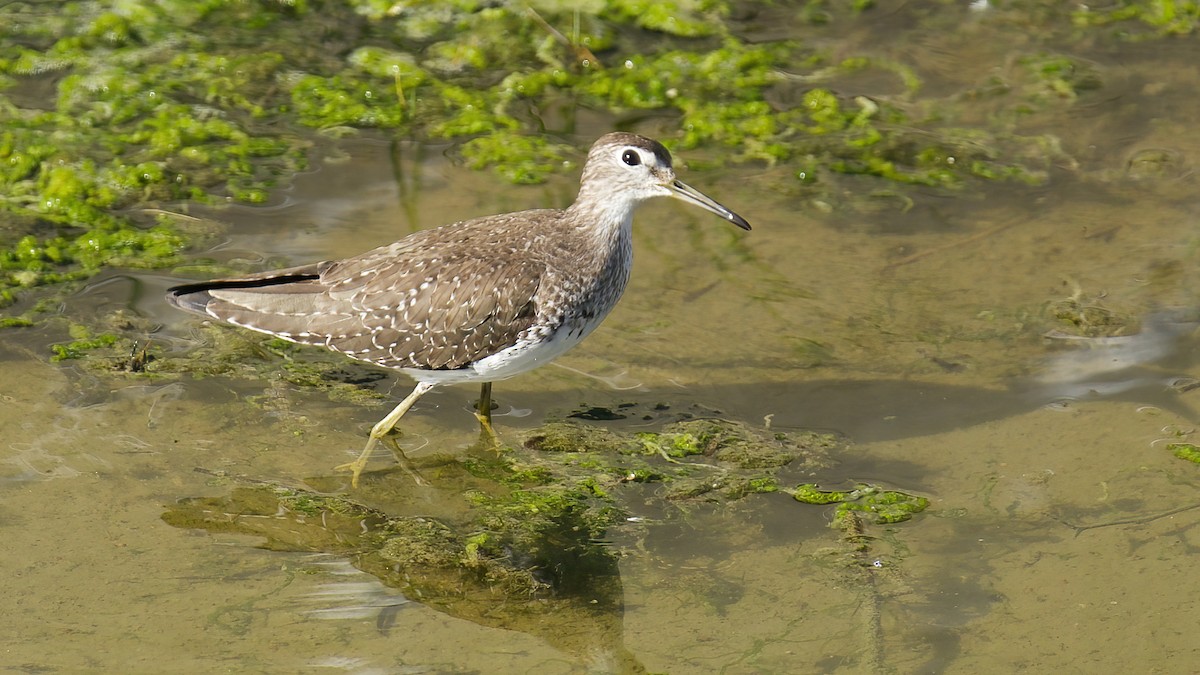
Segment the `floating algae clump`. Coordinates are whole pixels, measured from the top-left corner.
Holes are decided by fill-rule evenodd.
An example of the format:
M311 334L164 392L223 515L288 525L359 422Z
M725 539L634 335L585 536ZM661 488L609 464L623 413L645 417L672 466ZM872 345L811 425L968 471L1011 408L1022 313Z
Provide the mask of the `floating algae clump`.
M550 468L552 472L566 471L572 475L601 477L612 483L662 483L664 497L670 500L737 500L750 494L773 492L779 490L776 474L787 466L789 471L806 472L828 465L830 452L842 444L830 435L807 432L782 433L717 418L706 418L668 422L661 431L628 433L570 421L549 422L530 434L523 446L539 452L525 460Z
M1175 457L1195 463L1200 464L1200 447L1190 443L1171 443L1166 448L1173 453Z
M790 491L796 500L804 503L821 505L836 504L834 525L839 527L842 520L852 515L877 524L886 524L902 522L911 519L914 514L924 511L929 505L928 499L896 490L887 490L867 484L860 484L847 491L823 491L813 484L802 484Z

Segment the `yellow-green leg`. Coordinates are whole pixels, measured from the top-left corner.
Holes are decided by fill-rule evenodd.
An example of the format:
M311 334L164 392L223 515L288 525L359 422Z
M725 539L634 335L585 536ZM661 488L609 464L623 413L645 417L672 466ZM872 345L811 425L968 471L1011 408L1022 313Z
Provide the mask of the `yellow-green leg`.
M498 439L491 422L491 412L492 400L491 398L492 382L484 382L481 386L481 391L475 414L481 425L481 435L486 436L493 445L498 444Z
M373 427L365 447L359 457L353 462L336 466L335 470L350 470L352 474L352 487L357 488L360 476L367 464L376 444L388 435L402 416L411 408L420 397L434 387L435 383L427 382L419 382L411 393L404 399L386 416ZM400 451L397 444L396 450Z

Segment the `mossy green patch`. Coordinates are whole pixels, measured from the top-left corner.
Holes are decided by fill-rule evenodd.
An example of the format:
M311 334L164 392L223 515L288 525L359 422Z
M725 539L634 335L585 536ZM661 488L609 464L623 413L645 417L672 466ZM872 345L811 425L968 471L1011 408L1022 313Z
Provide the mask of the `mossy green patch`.
M99 226L79 232L72 232L43 237L30 234L22 237L6 249L0 249L0 308L16 300L12 290L85 278L106 267L161 267L178 261L185 242L184 237L165 225L144 228L107 221Z
M1175 457L1195 463L1200 464L1200 447L1190 443L1173 443L1167 445L1167 449L1173 453Z
M61 330L70 339L50 345L51 361L79 360L79 366L98 376L157 380L182 377L204 378L217 376L262 382L269 393L246 398L248 404L267 407L286 406L287 387L323 392L330 400L377 408L389 396L377 390L376 383L387 380L387 372L372 366L350 361L339 355L221 325L203 325L198 345L186 350L170 350L154 339L155 323L129 312L118 311L104 315L94 326L55 318L46 322L53 336ZM12 325L22 325L20 318Z
M461 149L462 155L468 166L477 169L493 166L505 178L511 182L520 184L541 183L551 173L573 166L573 162L567 161L566 146L551 143L542 137L526 136L510 131L500 131L495 133L478 137L464 143Z
M53 353L50 361L58 361L81 358L84 352L113 346L120 339L117 335L110 333L93 334L88 327L78 324L72 324L69 331L72 338L71 342L63 344L56 344L51 346Z
M790 491L794 499L803 503L823 505L836 504L834 526L841 527L840 523L847 517L862 518L878 524L898 523L911 519L914 514L924 511L929 505L928 499L896 490L887 490L867 484L860 484L847 491L823 491L814 484L802 484Z
M524 439L523 446L528 449L544 453L585 453L632 454L637 446L632 440L613 433L599 426L562 421L548 421Z
M1141 40L1164 36L1192 34L1200 25L1200 3L1193 0L1118 0L1101 7L1083 5L1073 11L1072 18L1078 27L1112 27L1121 38L1132 40Z
M246 3L117 2L59 2L55 7L23 6L5 8L6 29L0 40L0 75L11 87L0 95L0 186L5 194L0 209L15 226L8 236L0 235L0 303L11 303L16 289L85 278L106 267L161 267L177 264L189 238L170 218L146 219L133 210L135 206L171 200L215 201L226 196L251 202L262 201L277 179L303 167L308 143L274 131L250 130L271 113L263 106L261 93L281 71L284 57L258 45L233 45L217 36L234 37L225 29L263 11ZM56 97L48 102L21 96L21 85L52 82Z
M835 503L840 503L849 498L849 493L840 491L828 491L819 489L815 484L802 484L793 489L792 495L796 500L804 503L820 505Z
M789 471L809 471L828 465L830 453L842 443L830 435L805 432L782 433L758 428L719 418L694 418L665 423L660 431L625 433L593 424L565 421L550 421L526 437L523 448L538 452L525 460L549 468L551 473L602 478L609 487L627 483L663 483L662 494L668 500L733 501L752 494L778 491L777 473L787 467Z
M33 320L27 317L21 316L23 317L0 317L0 328L30 327L34 325Z
M747 470L772 469L784 466L803 456L806 451L815 455L837 446L839 442L833 436L807 433L795 438L788 434L759 429L717 418L685 420L668 425L660 432L643 432L636 434L643 453L671 458L683 458L691 456L712 457L724 466Z
M521 558L528 557L541 572L545 582L562 591L576 592L580 578L590 578L596 571L610 568L612 552L593 544L602 539L606 530L617 522L621 514L610 494L592 478L557 480L543 485L512 489L498 494L476 491L468 494L469 501L476 507L477 528L483 531L471 541L470 559L486 558L504 560L516 552Z

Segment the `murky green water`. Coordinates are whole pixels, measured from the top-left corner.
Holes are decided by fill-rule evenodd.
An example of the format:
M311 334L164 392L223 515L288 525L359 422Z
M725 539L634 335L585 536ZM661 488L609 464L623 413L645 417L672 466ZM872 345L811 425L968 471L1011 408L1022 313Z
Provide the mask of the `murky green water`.
M827 214L770 168L680 173L752 222L750 234L676 203L648 204L636 220L636 268L624 301L598 332L557 364L498 385L500 434L513 434L581 405L702 405L745 423L836 431L854 444L812 480L833 488L864 480L927 496L930 510L907 522L867 528L869 559L857 561L827 511L774 493L711 508L631 500L633 521L609 534L619 551L624 608L592 643L547 638L571 626L517 630L448 615L403 596L334 554L261 550L261 538L172 528L160 516L180 499L230 493L219 472L330 491L347 488L330 468L353 457L382 410L343 402L273 379L265 384L225 379L138 382L47 361L46 333L5 333L0 370L6 380L0 411L0 569L0 664L18 672L309 672L573 672L643 667L655 672L1184 672L1196 668L1198 468L1165 450L1167 440L1193 440L1196 402L1181 378L1200 377L1194 319L1198 259L1195 120L1200 42L1187 37L1137 44L1105 43L1076 56L1094 64L1104 86L1035 132L1057 134L1074 162L1057 168L1046 188L976 185L960 193L918 192L907 210L888 194L851 194ZM475 215L570 202L574 178L515 188L453 165L439 149L358 141L344 145L349 161L328 162L296 181L283 206L223 211L231 234L214 255L224 259L285 258L294 262L353 254L419 229ZM837 38L912 65L934 90L953 91L1012 70L1014 58L1054 46L1029 25L949 12L943 19L900 5L873 25ZM66 303L64 314L93 317L126 307L162 325L153 338L175 350L192 349L205 339L195 319L171 312L160 297L172 279L143 275L100 279ZM463 452L475 439L471 387L449 387L427 395L402 424L411 457ZM1043 336L1070 317L1110 316L1130 325L1122 342L1055 340ZM381 456L368 479L406 487L406 509L438 516L447 486L417 487ZM406 379L392 377L381 386L396 400L409 391ZM992 111L977 100L981 124Z

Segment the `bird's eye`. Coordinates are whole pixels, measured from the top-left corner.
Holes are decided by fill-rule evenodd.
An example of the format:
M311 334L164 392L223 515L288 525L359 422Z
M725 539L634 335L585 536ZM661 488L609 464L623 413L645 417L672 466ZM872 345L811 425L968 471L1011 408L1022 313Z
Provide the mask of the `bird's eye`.
M636 166L641 163L640 156L635 151L626 149L622 156L622 161L629 166Z

